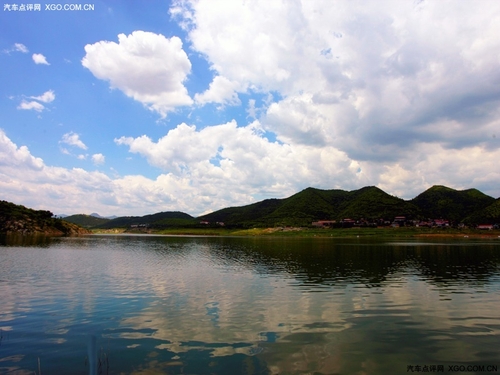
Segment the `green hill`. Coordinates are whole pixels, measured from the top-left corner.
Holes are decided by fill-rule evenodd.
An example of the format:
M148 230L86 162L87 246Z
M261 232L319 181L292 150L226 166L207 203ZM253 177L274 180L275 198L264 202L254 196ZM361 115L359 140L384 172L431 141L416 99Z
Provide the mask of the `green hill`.
M53 217L52 212L43 210L35 210L19 205L2 200L0 203L0 233L10 233L33 234L38 233L50 235L68 235L89 233L88 231L72 223L66 222L58 218Z
M310 187L286 199L271 199L240 207L227 208L199 217L199 219L212 222L221 221L228 225L247 227L256 226L299 226L310 225L312 221L321 220L341 220L345 218L358 219L378 219L393 220L395 216L402 216L413 217L419 215L419 209L412 204L401 199L390 195L375 187L367 187L350 192L342 190L323 190Z
M334 220L338 222L347 218L355 220L365 219L369 223L382 221L393 221L396 216L404 216L408 219L446 219L457 224L462 221L468 224L491 224L500 222L500 202L476 189L470 189L461 191L442 186L434 186L408 201L392 196L373 185L356 190L350 191L336 189L324 190L310 187L287 198L279 199L268 199L245 206L226 208L195 218L185 213L177 211L161 212L144 216L130 216L108 219L85 215L72 215L61 220L52 217L52 213L48 211L35 211L3 201L0 212L0 231L21 231L25 232L48 231L55 226L61 234L70 231L67 226L76 224L89 228L103 229L145 227L154 229L206 227L200 221L207 221L212 226L220 226L216 223L224 222L225 226L241 228L287 226L309 226L313 221L324 220Z
M133 216L119 217L105 222L96 226L96 228L106 229L117 228L128 228L132 226L137 226L146 225L151 228L160 229L170 227L175 227L192 226L200 222L188 214L177 211L171 212L161 212L149 215L141 216Z
M345 218L358 219L364 218L367 219L382 219L392 221L397 216L404 216L409 219L417 218L420 214L420 209L415 205L400 198L389 195L377 187L372 186L349 192L347 199L340 206L341 212L337 215L337 219Z
M439 185L435 185L422 193L409 202L420 208L422 215L426 218L442 218L450 220L454 222L458 222L480 210L485 208L493 203L495 199L483 193L476 189L470 189L461 191Z
M245 226L249 226L253 223L259 223L264 226L262 218L276 210L281 204L282 199L268 199L256 203L244 206L226 208L198 217L198 220L207 221L212 223L219 222L223 222L227 225Z
M79 214L74 215L68 216L63 218L64 221L70 222L86 228L91 228L105 223L109 221L110 219L96 217L91 215Z
M463 220L467 225L490 224L500 224L500 198L494 201L493 203L486 207L475 212L467 217Z

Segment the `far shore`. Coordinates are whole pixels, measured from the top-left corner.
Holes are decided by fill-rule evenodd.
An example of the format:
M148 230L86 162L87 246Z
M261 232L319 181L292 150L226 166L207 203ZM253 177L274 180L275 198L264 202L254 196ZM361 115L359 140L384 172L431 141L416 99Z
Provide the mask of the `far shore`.
M389 227L369 228L363 228L355 227L351 228L329 229L298 227L281 227L277 228L263 228L241 229L213 228L175 228L158 230L150 229L130 229L118 228L102 230L96 229L91 230L93 234L143 234L166 235L207 236L229 236L252 237L258 236L275 237L297 237L352 238L406 238L410 237L419 238L423 237L432 238L451 238L500 239L500 230L454 229L456 228L419 228L415 227L393 228Z

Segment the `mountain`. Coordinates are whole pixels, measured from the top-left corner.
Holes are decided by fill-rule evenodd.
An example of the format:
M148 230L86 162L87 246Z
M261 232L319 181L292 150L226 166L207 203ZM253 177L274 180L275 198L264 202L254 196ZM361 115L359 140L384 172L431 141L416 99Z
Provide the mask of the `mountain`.
M464 219L464 222L469 225L488 224L496 224L500 223L500 198L497 198L493 203L482 209L476 211Z
M86 228L89 228L97 226L101 224L103 224L109 221L110 219L99 217L98 217L91 215L79 214L74 215L68 216L63 218L64 221L70 222Z
M1 200L0 203L0 233L11 233L32 234L39 233L49 235L66 235L83 234L90 233L85 229L81 228L73 223L66 222L62 219L53 217L52 212L43 210L34 210L21 205L17 205L13 203Z
M421 210L422 215L426 218L444 218L454 222L458 222L480 210L484 209L493 203L495 199L483 193L476 189L469 189L461 191L439 185L435 185L425 191L409 201Z
M258 222L261 224L265 224L261 219L267 215L275 211L280 205L282 200L280 199L266 199L266 200L245 206L225 208L211 213L209 214L198 217L199 220L213 222L223 222L227 225L243 225L248 222Z
M105 229L118 228L127 228L133 225L147 225L150 227L159 229L174 226L191 226L199 222L197 220L188 214L177 211L170 211L168 212L161 212L154 214L142 216L133 216L119 217L102 223L95 226L97 228Z
M375 187L371 186L352 191L336 190L322 190L309 187L298 193L284 199L270 199L240 207L227 208L199 217L198 219L213 222L223 222L227 225L232 225L245 227L256 226L295 225L310 225L312 221L321 220L341 220L346 218L355 219L378 219L393 220L395 216L417 217L421 211L414 204L392 196Z
M105 217L100 215L97 213L92 213L88 216L92 216L97 218L108 219L114 219L118 217L119 216L114 215L110 216L105 216ZM68 216L67 214L66 216Z
M369 222L382 221L393 221L396 216L404 216L408 219L446 219L456 223L463 222L467 224L491 224L500 222L500 202L476 189L469 189L461 191L443 186L435 185L409 201L392 196L374 186L368 186L357 190L349 191L337 189L325 190L309 187L287 198L279 199L268 199L244 206L226 208L195 218L188 214L177 211L161 212L144 216L130 216L111 219L99 217L95 214L91 215L72 215L62 219L53 218L49 211L37 211L18 206L4 202L0 210L0 231L22 231L26 232L43 231L51 225L63 226L76 224L88 228L110 229L115 228L146 227L153 229L160 229L176 227L193 227L206 226L200 221L205 221L215 226L222 222L227 227L239 227L308 226L314 221L323 220L364 219ZM19 217L23 224L13 224L13 220ZM22 219L24 211L28 216Z
M358 219L362 218L369 219L382 219L392 221L397 216L404 216L409 219L417 218L420 214L420 209L413 204L402 199L388 194L377 187L372 186L349 192L347 199L338 207L343 210L337 215L337 219L342 218L347 218Z

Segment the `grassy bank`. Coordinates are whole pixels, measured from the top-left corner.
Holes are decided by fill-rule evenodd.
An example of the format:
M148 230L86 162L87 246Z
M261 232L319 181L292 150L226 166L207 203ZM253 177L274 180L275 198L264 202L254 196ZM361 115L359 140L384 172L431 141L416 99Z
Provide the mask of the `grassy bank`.
M443 229L410 227L400 228L385 227L373 228L342 228L332 229L287 227L289 228L263 228L241 229L213 228L176 228L160 230L126 230L121 228L102 230L93 230L93 234L118 234L122 233L139 234L182 235L205 236L267 236L290 237L331 237L340 238L375 237L379 238L418 237L454 237L458 238L462 237L479 238L500 238L500 230L494 230L484 231L473 229L457 229L451 228Z

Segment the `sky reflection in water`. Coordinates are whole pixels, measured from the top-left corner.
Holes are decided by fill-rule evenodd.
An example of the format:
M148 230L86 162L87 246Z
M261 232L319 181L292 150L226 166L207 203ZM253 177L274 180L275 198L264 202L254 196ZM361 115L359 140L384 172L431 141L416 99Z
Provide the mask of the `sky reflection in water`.
M404 373L409 365L490 364L500 364L500 320L498 312L500 289L500 242L424 243L415 242L391 243L319 239L146 237L136 236L95 236L82 238L62 238L44 242L0 247L0 294L2 298L0 317L0 372L31 373L37 370L39 357L43 374L89 374L87 349L90 335L95 335L98 360L102 373L116 374L177 373L208 374L297 374L305 372L355 374Z

